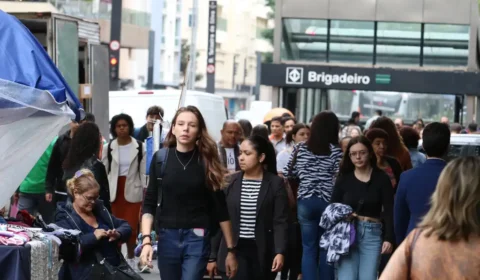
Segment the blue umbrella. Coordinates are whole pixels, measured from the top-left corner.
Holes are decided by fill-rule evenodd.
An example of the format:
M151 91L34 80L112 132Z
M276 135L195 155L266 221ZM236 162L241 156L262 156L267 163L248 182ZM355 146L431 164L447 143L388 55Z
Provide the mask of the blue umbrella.
M0 10L0 80L4 80L3 84L10 82L49 92L53 98L52 102L56 102L58 105L67 104L75 114L75 120L78 121L82 119L84 114L81 104L67 83L42 46L35 37L17 18L6 13ZM5 108L23 106L29 106L35 103L39 103L35 96L25 96L20 98L20 102L16 102L0 99L0 109ZM47 100L42 100L43 104Z

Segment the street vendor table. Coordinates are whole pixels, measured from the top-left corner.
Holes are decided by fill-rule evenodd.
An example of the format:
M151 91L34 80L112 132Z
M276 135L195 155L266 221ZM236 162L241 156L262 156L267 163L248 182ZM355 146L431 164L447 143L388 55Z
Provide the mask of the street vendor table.
M1 270L0 275L0 279L5 279L26 280L31 279L30 266L31 257L31 253L30 246L8 246L0 245L0 266Z
M54 242L46 240L34 240L23 246L6 246L0 245L0 279L23 280L54 280L58 279L58 272L62 264L58 259L59 253L59 246Z

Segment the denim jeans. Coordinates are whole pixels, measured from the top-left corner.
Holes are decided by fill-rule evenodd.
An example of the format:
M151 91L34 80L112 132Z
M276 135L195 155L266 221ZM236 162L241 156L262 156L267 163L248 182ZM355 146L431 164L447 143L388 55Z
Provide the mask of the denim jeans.
M25 210L31 214L31 215L36 216L37 214L41 214L44 221L48 224L53 222L54 214L55 211L53 203L50 203L45 200L45 193L36 194L24 193L19 192L18 210Z
M319 240L324 231L319 225L321 216L329 203L318 197L312 197L304 199L298 199L298 219L300 224L301 230L303 252L302 259L302 280L334 280L334 270L333 266L328 265L326 261L326 250L321 250L319 246Z
M205 273L210 251L210 242L208 229L168 229L160 228L158 235L158 264L161 279L190 280L195 280L202 279Z
M362 221L357 221L356 228L356 238L355 245L350 248L349 254L340 258L338 269L338 280L376 280L378 275L378 267L381 256L382 238L382 224Z

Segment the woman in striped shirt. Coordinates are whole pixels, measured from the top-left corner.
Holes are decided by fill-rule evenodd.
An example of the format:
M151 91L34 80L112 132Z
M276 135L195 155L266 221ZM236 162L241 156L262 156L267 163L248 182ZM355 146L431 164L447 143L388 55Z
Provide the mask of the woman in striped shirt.
M241 143L240 150L239 163L242 171L234 176L226 191L226 198L234 235L235 251L239 265L237 274L234 279L243 280L264 280L275 279L277 272L281 271L284 263L284 257L287 245L288 223L288 205L287 192L282 179L270 171L272 167L267 166L276 155L269 149L269 141L260 136L251 136ZM228 252L225 242L221 240L217 261L222 262ZM213 258L207 269L211 274L218 266ZM213 240L212 245L212 250L218 250L218 241ZM218 268L222 269L226 265L219 263ZM219 271L223 278L228 279L225 274Z
M342 158L342 150L338 147L339 127L339 123L338 119L334 113L329 111L324 111L314 117L311 127L311 132L310 137L306 142L296 145L287 165L283 172L284 176L290 179L298 179L299 183L297 208L298 214L298 218L301 230L303 250L302 263L302 279L307 280L334 280L334 275L333 268L326 263L326 251L319 251L319 239L323 232L319 225L320 219L323 212L329 203L340 162Z

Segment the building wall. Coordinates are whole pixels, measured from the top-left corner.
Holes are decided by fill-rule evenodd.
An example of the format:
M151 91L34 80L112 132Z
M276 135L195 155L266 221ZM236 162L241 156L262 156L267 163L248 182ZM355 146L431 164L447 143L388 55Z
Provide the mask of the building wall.
M256 52L271 52L273 49L270 43L260 37L260 32L256 30L273 26L273 21L269 21L267 17L269 9L265 7L265 2L261 0L244 0L240 1L230 0L217 0L218 9L217 14L216 85L216 89L234 89L240 85L254 86L256 81ZM203 75L202 79L196 83L196 87L206 88L206 52L208 44L208 0L199 0L197 39L197 48L198 56L196 62L196 73ZM182 39L191 44L191 32L190 21L192 10L192 1L184 1L184 8L182 12ZM234 60L238 67L234 76ZM247 74L244 78L245 68Z

